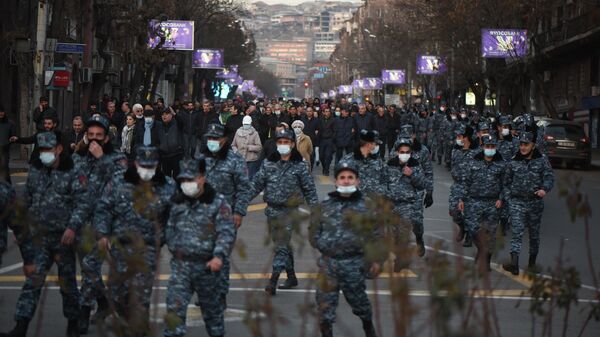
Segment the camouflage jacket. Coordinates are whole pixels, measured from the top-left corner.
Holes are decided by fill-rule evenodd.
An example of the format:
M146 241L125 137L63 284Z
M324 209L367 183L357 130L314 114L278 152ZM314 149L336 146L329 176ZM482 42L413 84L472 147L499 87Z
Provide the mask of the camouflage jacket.
M498 152L491 161L486 161L481 150L464 166L464 178L458 181L457 196L460 200L465 201L469 199L479 199L506 200L507 194L504 184L504 178L506 167L506 163Z
M513 141L512 136L508 136L504 139L500 139L498 142L497 149L498 151L502 156L505 161L510 161L519 150L519 143Z
M386 168L385 181L386 196L395 203L400 202L415 202L419 197L419 191L422 191L426 184L426 178L420 165L416 159L411 157L406 164L405 164L401 164L398 157L394 157L388 161ZM410 177L403 173L404 165L408 165L413 171Z
M170 178L159 172L152 178L150 187L145 189L134 167L130 167L123 176L114 177L107 185L94 213L93 224L98 236L110 236L122 243L128 243L139 237L148 245L154 245L158 238L161 244L164 240L162 234L167 222L172 197L176 188L175 182Z
M51 232L63 232L68 228L77 231L81 228L92 208L93 199L89 198L88 191L88 179L85 174L78 169L67 152L63 152L58 159L60 163L57 169L51 169L44 166L38 157L33 159L29 172L26 185L25 204L34 220L32 233L36 235Z
M380 244L378 244L382 237L382 233L374 216L375 212L369 209L362 192L358 191L347 198L343 197L337 192L330 193L328 198L319 204L311 214L309 233L310 244L317 249L325 256L340 259L345 259L363 255L370 261L380 261L385 259L385 254L374 254Z
M412 147L412 153L411 157L417 160L422 168L423 173L425 177L425 184L423 188L425 190L429 193L433 193L433 167L431 161L431 155L429 150L426 146L422 144L417 140L415 140Z
M535 148L531 159L526 159L519 151L508 164L507 171L505 177L505 185L509 192L511 198L526 199L533 199L537 198L534 193L538 190L542 189L547 192L550 192L554 185L554 173L552 168L546 157L541 154L539 150Z
M318 203L318 198L314 181L309 171L307 163L303 161L301 156L294 148L290 160L286 161L280 160L279 154L275 153L263 161L261 167L255 176L252 182L252 187L250 195L251 199L264 190L263 199L269 206L279 206L294 207L301 204L303 198L308 205L314 205Z
M247 207L250 200L248 194L251 189L246 162L240 154L236 153L227 145L222 148L218 153L214 154L207 150L204 152L206 163L206 174L207 182L219 193L225 196L227 202L231 205L233 212L245 216L247 211Z
M167 246L175 259L198 259L204 261L209 260L213 257L218 257L222 260L229 256L235 241L235 230L231 208L227 203L224 196L216 192L207 182L204 186L204 191L200 197L193 199L187 197L177 190L172 200L172 205L165 232Z
M471 148L467 149L466 150L460 147L456 147L452 149L451 166L451 175L455 183L457 183L463 180L468 171L468 166L469 162L475 155L481 151L475 145L473 142Z
M105 153L99 160L89 154L87 146L80 147L72 156L75 165L88 179L88 185L90 196L92 200L101 198L105 186L113 177L123 175L127 167L127 159L125 155L121 153L114 152L112 145L109 143L104 146Z
M364 158L358 147L352 154L348 154L343 157L343 161L353 161L358 168L359 172L359 180L360 182L358 188L364 193L368 195L371 193L381 194L385 194L384 182L385 184L385 165L378 155L370 155L366 158Z
M6 230L6 226L12 230L15 237L16 237L24 264L32 264L35 256L34 247L32 243L31 236L26 224L18 224L14 221L15 213L16 192L13 186L9 183L3 180L0 184L0 228L2 231ZM0 253L2 255L6 247L0 247ZM7 243L3 240L0 240L2 244Z

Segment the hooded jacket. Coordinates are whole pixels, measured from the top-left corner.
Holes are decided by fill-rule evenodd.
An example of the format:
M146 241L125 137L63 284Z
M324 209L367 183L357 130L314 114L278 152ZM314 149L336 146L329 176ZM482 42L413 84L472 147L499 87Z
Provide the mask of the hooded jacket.
M419 193L424 187L426 183L426 178L418 161L412 157L405 163L401 163L398 157L393 157L387 163L384 182L386 196L394 202L395 204L408 202L411 203L417 201L419 198ZM410 167L413 171L410 177L403 173L403 168L406 166Z
M239 128L235 133L232 144L232 149L243 157L246 162L250 162L259 160L260 154L262 150L262 145L259 134L254 128L255 127L250 126L250 129Z

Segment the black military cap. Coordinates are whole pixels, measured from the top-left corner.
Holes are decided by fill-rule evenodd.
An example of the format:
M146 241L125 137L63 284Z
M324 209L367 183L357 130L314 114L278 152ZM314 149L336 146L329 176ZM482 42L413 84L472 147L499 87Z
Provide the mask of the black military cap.
M511 125L511 121L509 117L507 116L500 116L499 119L499 124L501 125L505 125L509 126Z
M497 145L497 140L494 136L490 135L485 135L481 138L483 146L484 145Z
M407 137L399 137L394 144L393 151L397 151L401 146L406 145L410 146L412 149L412 139Z
M225 128L223 125L214 123L213 124L209 124L208 129L205 135L206 137L221 138L225 136Z
M467 125L461 123L457 125L454 131L455 135L464 135L466 132Z
M57 144L58 143L56 135L54 132L42 132L37 134L37 146L40 148L54 148Z
M519 139L520 143L530 143L535 142L535 138L533 133L532 132L524 131L519 133Z
M479 131L488 130L490 129L490 124L488 122L484 121L478 123L478 129Z
M405 124L400 127L400 133L406 133L410 135L414 134L415 132L413 125L409 124Z
M275 138L276 140L279 139L283 138L288 139L294 142L296 141L295 133L292 130L286 129L282 130L281 130L276 133Z
M86 123L86 130L90 128L88 127L94 126L98 126L102 127L105 131L107 134L109 130L109 121L104 117L98 114L94 114Z
M136 160L139 165L144 166L154 166L158 164L159 160L159 152L157 148L153 146L147 146L143 145L138 148L136 152Z
M358 168L354 162L349 160L341 160L335 165L334 172L334 176L337 177L337 175L341 172L345 170L349 170L353 172L358 176L359 175Z
M188 158L181 160L179 164L180 168L180 172L177 177L177 179L193 179L200 175L205 173L206 166L204 157L198 158L200 159Z
M373 142L377 144L382 144L382 142L379 138L379 132L377 131L369 131L365 129L361 130L359 134L359 138L361 141L368 142Z

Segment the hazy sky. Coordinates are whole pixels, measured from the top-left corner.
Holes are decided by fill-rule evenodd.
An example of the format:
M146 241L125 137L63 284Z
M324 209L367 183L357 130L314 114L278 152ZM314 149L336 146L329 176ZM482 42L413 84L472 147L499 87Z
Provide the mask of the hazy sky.
M249 0L252 2L262 1L269 4L283 4L294 5L305 2L314 1L312 0ZM363 0L346 0L344 1L355 2L359 2ZM342 1L340 0L329 0L332 1Z

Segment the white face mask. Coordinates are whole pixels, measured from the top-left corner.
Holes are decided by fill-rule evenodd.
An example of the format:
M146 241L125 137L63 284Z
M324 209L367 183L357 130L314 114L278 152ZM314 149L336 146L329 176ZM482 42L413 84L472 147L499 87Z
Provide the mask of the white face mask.
M349 186L338 186L336 187L336 191L341 194L347 194L345 195L351 194L357 191L357 187L355 185L351 185Z
M241 127L243 127L243 129L248 130L252 127L251 126L250 124L245 124Z
M341 112L339 111L335 111L335 116L339 117L341 114Z
M379 145L377 146L370 151L370 153L374 155L378 153L379 153Z
M197 183L192 181L193 182L185 182L181 183L181 189L184 194L189 197L193 197L197 195L200 191L200 189Z
M468 116L466 114L462 114L460 115L462 119L464 119Z
M300 128L293 128L294 131L296 135L300 135L302 133L302 129Z
M281 114L281 111L277 110L274 111L275 115L277 115L277 116Z
M149 124L153 122L153 118L151 117L144 117L144 119L145 123Z
M277 145L277 151L281 154L279 155L284 155L284 156L290 153L291 151L291 146L289 145Z
M410 159L411 155L412 154L400 154L398 155L400 162L404 163L408 161Z
M56 158L55 154L52 152L41 152L39 157L42 164L48 167L55 163Z
M137 172L140 177L143 181L149 181L154 177L156 170L155 168L151 168L137 167Z
M510 133L510 129L506 128L502 128L502 135L504 136L508 136Z
M459 146L464 146L464 141L460 139L456 139L456 144Z
M456 120L457 118L457 116L453 115L451 117L452 120Z
M484 149L484 155L487 157L493 157L496 153L496 149Z

